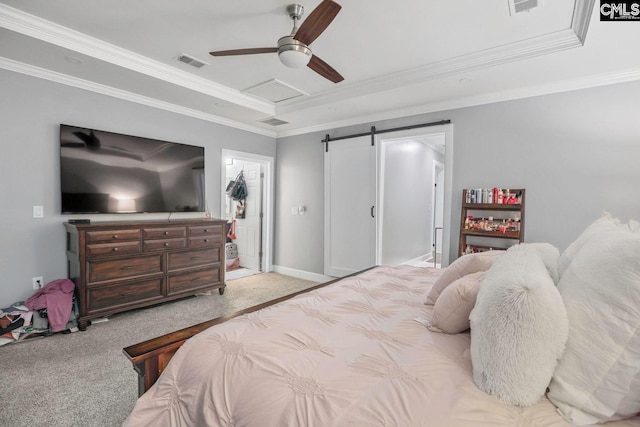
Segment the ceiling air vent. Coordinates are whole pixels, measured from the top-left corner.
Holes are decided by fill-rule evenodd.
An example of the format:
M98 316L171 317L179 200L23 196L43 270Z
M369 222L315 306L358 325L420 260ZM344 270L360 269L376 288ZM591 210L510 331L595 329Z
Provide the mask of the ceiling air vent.
M276 118L269 118L271 119L262 120L262 123L268 124L273 126L277 126L285 124L286 124L290 123Z
M531 10L540 6L542 0L508 0L510 12L512 16L513 15L523 12L527 12Z
M175 58L179 61L197 68L201 68L203 66L208 64L203 61L199 60L193 57L189 56L185 54L181 54Z

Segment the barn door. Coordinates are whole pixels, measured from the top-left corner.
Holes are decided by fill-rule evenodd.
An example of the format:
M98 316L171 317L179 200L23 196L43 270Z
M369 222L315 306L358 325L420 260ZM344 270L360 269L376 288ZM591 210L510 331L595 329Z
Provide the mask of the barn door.
M375 148L371 143L371 136L366 136L331 142L325 155L325 255L324 275L341 277L375 265L376 253L376 210L375 201L376 197Z

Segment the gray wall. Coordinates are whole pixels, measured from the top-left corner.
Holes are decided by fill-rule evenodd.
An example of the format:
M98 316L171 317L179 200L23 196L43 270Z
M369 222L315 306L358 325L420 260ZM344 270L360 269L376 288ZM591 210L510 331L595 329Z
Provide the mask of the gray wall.
M321 236L323 225L323 154L321 141L327 133L333 137L368 131L372 125L382 129L446 119L452 119L454 131L452 229L443 237L451 239L450 258L455 260L459 227L462 188L495 187L527 188L525 240L550 242L562 250L591 222L606 210L626 221L630 218L640 219L640 168L637 163L640 158L640 81L575 91L403 118L278 139L277 143L278 169L276 186L278 207L285 206L301 197L308 201L308 211L318 213L303 218L304 222L293 227L283 227L291 217L286 210L276 209L276 241L280 243L275 255L275 264L318 273L322 273L323 245Z
M324 134L308 134L292 138L279 140L276 149L275 197L274 264L313 273L324 274L324 146L320 141L324 138ZM305 206L304 215L292 215L291 210L293 206Z
M275 139L176 114L0 69L0 201L0 221L2 244L0 248L0 308L28 298L33 292L30 278L43 275L45 282L66 277L65 235L62 223L73 217L60 215L59 159L59 124L62 123L201 146L205 146L206 195L209 211L216 215L220 210L221 190L221 149L225 148L275 157ZM45 218L40 219L32 218L32 205L44 205ZM116 219L166 218L167 215L141 215L129 214ZM113 219L113 216L80 216L96 219ZM195 214L179 214L183 217Z

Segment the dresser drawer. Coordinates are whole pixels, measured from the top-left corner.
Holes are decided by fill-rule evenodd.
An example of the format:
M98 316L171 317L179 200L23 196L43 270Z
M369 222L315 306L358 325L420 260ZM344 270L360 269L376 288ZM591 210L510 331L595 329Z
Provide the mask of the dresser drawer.
M144 240L144 251L166 250L186 248L186 242L185 238L175 238L173 239Z
M223 231L222 225L209 225L205 226L188 226L190 236L214 235L221 235Z
M162 254L113 260L100 260L88 262L88 283L100 282L117 279L162 273Z
M163 298L162 285L162 278L155 279L125 284L111 285L102 286L88 289L89 313L109 309L114 309L123 306L130 305L146 301Z
M189 247L194 248L200 248L222 246L222 236L218 236L214 235L215 236L195 236L189 237Z
M87 231L85 235L86 243L88 244L93 243L97 243L116 242L123 241L140 240L140 229L125 229L123 230L116 230L94 231Z
M145 239L166 239L175 238L186 237L186 231L185 227L173 227L169 228L166 227L162 228L146 228L142 230L144 240Z
M169 276L167 291L168 295L172 295L190 291L201 288L210 287L220 283L220 268L216 266L215 268L174 275Z
M133 254L141 252L141 245L139 240L133 241L113 243L91 244L86 246L86 256L89 257L128 254Z
M207 249L203 250L197 250L186 252L168 253L168 269L169 271L210 264L218 263L221 261L220 254L220 249Z

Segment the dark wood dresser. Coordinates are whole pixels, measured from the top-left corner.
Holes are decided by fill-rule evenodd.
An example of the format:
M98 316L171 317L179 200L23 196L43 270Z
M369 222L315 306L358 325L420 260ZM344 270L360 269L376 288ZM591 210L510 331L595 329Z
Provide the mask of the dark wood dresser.
M226 221L214 219L189 219L182 220L120 221L64 224L67 232L68 277L75 282L80 315L78 320L80 329L85 330L91 319L110 315L115 313L169 301L217 288L222 295L225 288L225 270L224 253Z

